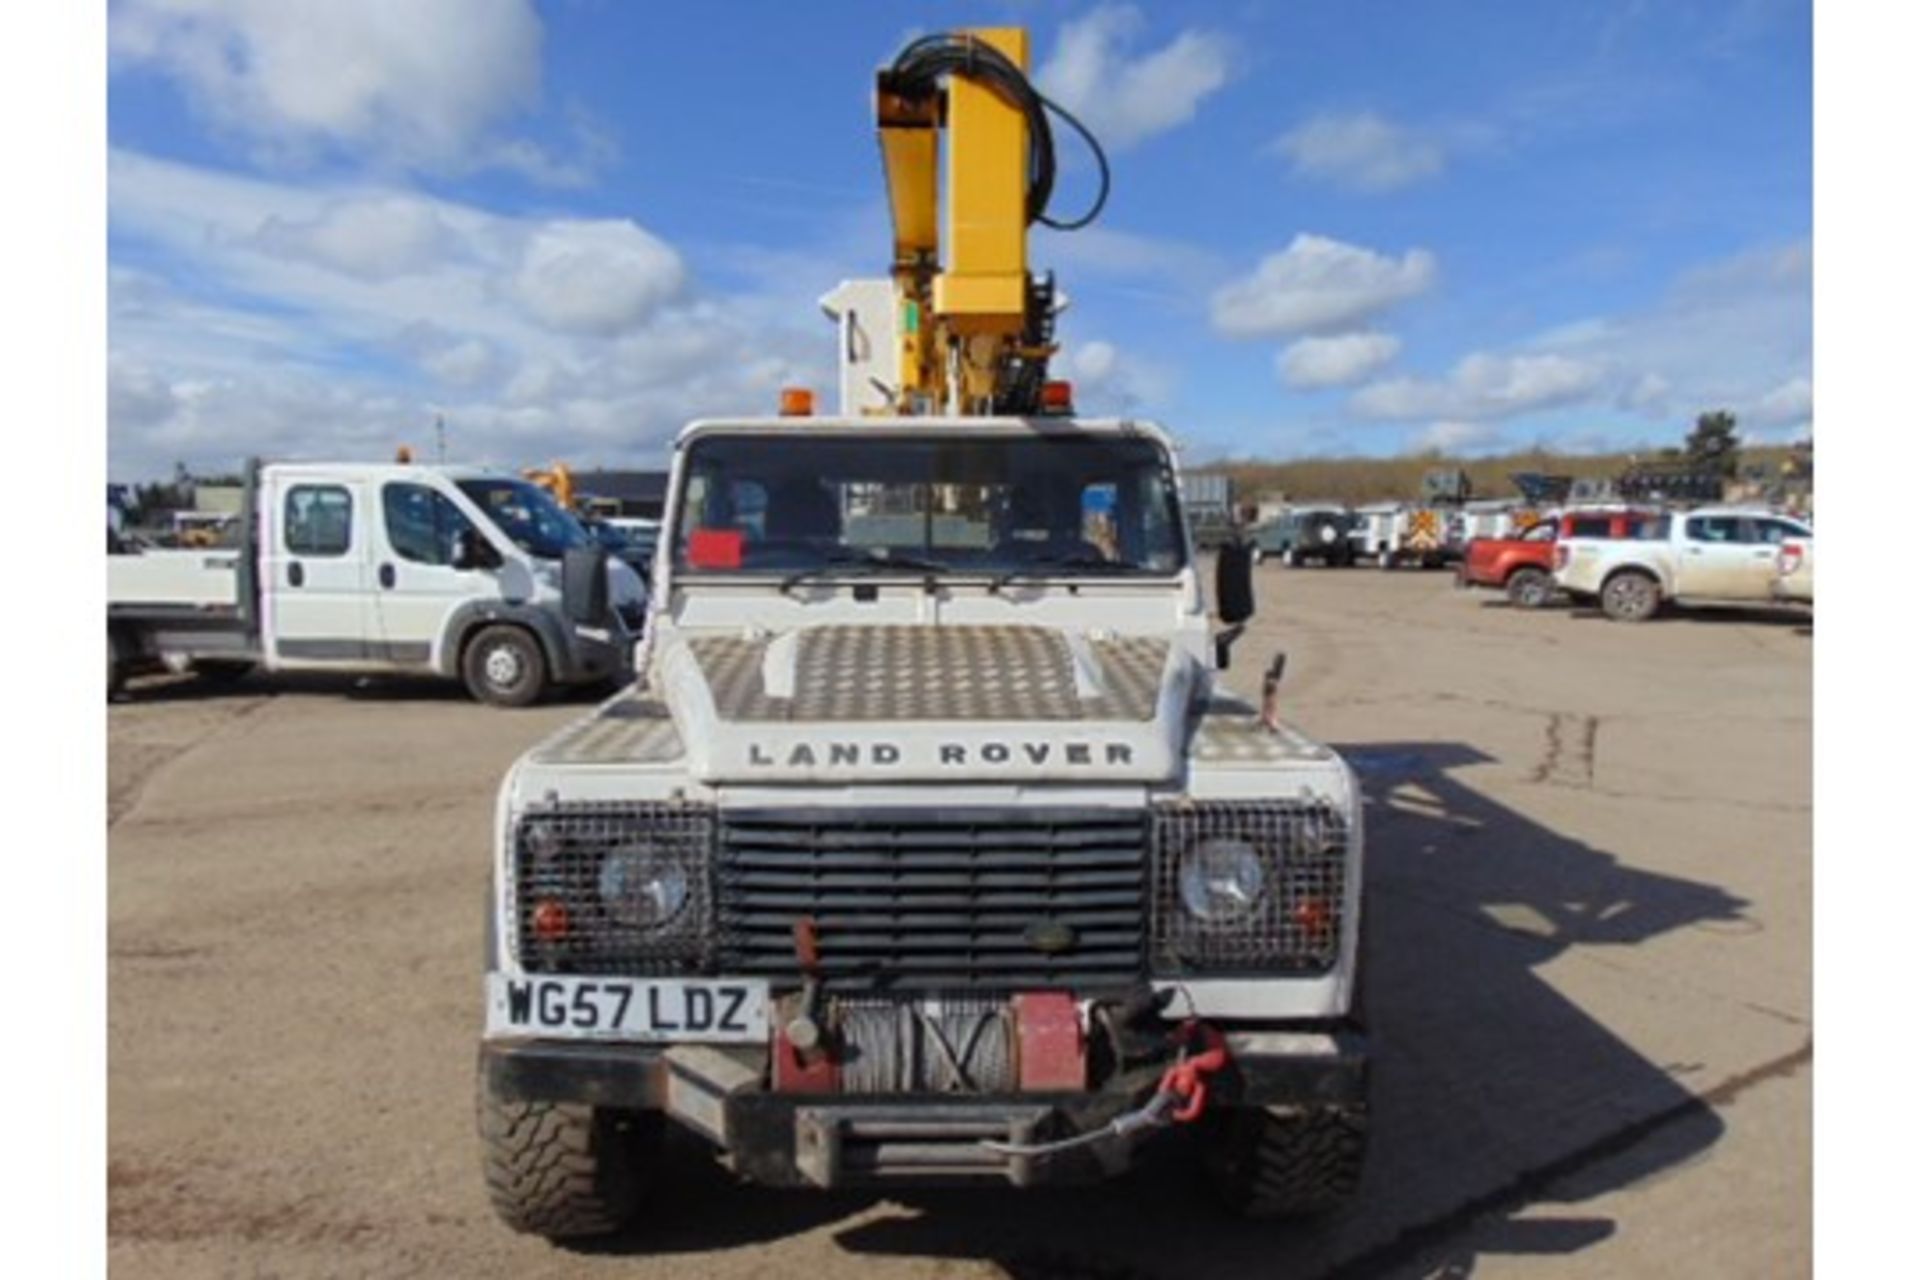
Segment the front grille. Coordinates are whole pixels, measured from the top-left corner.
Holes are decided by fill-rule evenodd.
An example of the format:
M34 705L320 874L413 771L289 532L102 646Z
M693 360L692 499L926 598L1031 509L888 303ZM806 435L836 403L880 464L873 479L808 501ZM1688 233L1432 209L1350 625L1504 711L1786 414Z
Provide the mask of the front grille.
M1348 828L1344 811L1325 801L1172 803L1156 809L1153 901L1155 974L1325 972L1336 962L1344 924ZM1212 837L1242 840L1252 845L1266 874L1263 890L1244 917L1210 923L1196 919L1183 907L1179 880L1182 857Z
M529 972L637 974L673 974L705 971L712 958L710 851L713 813L706 806L668 803L568 803L530 808L514 830L512 906L520 961ZM687 894L681 909L659 928L639 928L617 919L601 899L600 882L606 856L614 850L645 845L683 873ZM534 920L543 903L556 903L567 924L560 937L541 937Z
M909 991L1124 987L1144 972L1146 937L1147 837L1144 813L1121 810L850 810L822 808L721 812L717 873L718 962L724 972L798 979L793 927L800 916L814 919L822 971L834 988Z

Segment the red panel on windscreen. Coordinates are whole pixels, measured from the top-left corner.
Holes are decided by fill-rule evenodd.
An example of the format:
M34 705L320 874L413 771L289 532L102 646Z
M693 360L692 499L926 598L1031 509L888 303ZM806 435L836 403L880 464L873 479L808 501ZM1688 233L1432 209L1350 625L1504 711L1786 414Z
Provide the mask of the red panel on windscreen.
M738 569L742 562L744 535L742 531L734 529L695 528L690 534L687 552L688 566L697 569Z

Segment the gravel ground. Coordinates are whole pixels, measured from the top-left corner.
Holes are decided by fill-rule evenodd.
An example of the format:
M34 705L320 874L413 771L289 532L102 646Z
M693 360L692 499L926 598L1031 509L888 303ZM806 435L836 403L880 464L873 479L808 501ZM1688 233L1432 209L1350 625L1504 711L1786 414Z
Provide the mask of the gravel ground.
M1222 1218L1200 1195L1178 1148L1119 1182L1089 1189L872 1198L736 1187L693 1140L676 1142L646 1226L608 1248L573 1252L509 1234L489 1216L478 1173L471 1104L488 826L497 778L521 749L585 709L579 702L514 713L476 707L441 685L254 678L222 691L186 679L148 681L110 712L109 1255L121 1276L645 1276L698 1270L710 1280L803 1274L1044 1277L1669 1273L1680 1256L1690 1276L1802 1275L1811 1270L1811 638L1806 624L1758 615L1697 615L1626 627L1566 608L1524 614L1436 574L1261 568L1261 614L1229 681L1251 692L1272 648L1288 650L1287 714L1352 757L1367 784L1376 1073L1375 1144L1359 1204L1314 1226L1247 1226Z

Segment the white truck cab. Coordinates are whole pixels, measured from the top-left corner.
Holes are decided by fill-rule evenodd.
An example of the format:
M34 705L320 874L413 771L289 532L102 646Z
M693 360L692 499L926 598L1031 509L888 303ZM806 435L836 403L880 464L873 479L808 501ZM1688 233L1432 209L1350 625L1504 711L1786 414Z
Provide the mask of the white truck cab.
M1216 673L1253 606L1250 547L1221 550L1211 622L1166 435L1150 423L1066 418L846 418L696 422L679 436L636 685L522 756L500 791L479 1087L483 1153L495 1209L514 1228L556 1237L615 1231L639 1211L629 1191L651 1161L664 1122L694 1130L755 1181L824 1187L922 1181L1042 1182L1115 1173L1142 1136L1181 1119L1197 1122L1212 1180L1230 1205L1254 1215L1314 1211L1352 1193L1365 1144L1367 1046L1358 1008L1362 796L1340 756L1219 685ZM538 1176L565 1151L568 1177Z
M130 672L154 665L197 669L218 679L254 669L432 673L462 680L477 699L501 705L526 705L555 685L600 681L624 674L645 610L645 586L631 568L596 552L586 532L542 490L524 480L475 468L397 464L291 463L249 467L241 546L226 549L134 550L109 555L108 676L111 693Z

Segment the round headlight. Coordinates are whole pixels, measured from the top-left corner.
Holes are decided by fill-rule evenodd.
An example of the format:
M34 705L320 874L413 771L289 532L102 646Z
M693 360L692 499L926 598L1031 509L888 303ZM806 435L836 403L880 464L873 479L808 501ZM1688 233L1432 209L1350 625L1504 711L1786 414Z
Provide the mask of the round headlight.
M599 878L599 894L609 913L619 922L640 929L656 929L668 924L684 909L691 889L685 868L667 853L653 845L633 845L614 849L604 859Z
M535 821L525 827L523 837L527 851L537 859L551 858L560 851L562 842L558 833L552 826L545 822Z
M1259 856L1251 843L1240 838L1214 837L1202 841L1186 853L1180 866L1179 885L1182 902L1189 914L1207 923L1237 919L1252 912L1263 892L1265 879Z

